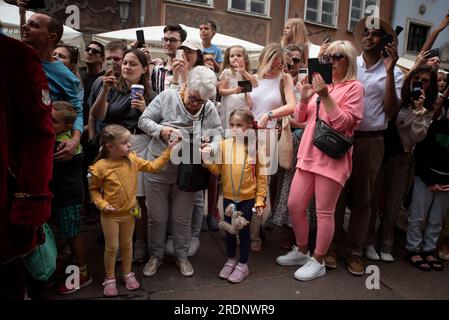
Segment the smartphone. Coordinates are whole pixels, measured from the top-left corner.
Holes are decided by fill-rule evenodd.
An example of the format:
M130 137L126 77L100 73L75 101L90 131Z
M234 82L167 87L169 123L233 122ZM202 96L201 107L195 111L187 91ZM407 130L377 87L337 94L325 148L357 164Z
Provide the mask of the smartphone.
M402 26L396 26L395 31L396 35L399 36L400 34L404 29Z
M182 49L177 49L176 51L175 58L178 60L183 60L184 58L184 50Z
M435 49L430 50L427 55L426 58L427 59L429 59L440 55L439 50L438 48L433 48Z
M30 0L28 1L29 5L29 8L32 9L41 9L46 8L46 4L44 0Z
M298 82L300 82L301 83L306 77L307 79L308 73L308 68L300 68L298 71Z
M140 48L144 47L145 43L144 32L141 28L140 30L136 30L136 35L138 43L138 48Z
M251 92L252 90L252 86L251 82L247 80L242 80L244 81L238 81L238 86L243 88L243 91L241 92Z
M414 101L418 101L422 93L423 85L424 84L420 81L417 81L412 83L412 89L411 96Z
M393 42L393 35L391 34L383 34L382 39L382 54L384 58L388 58L389 56L385 48L387 46Z
M318 58L312 58L308 59L308 76L309 84L312 84L312 80L313 74L318 73L321 75L326 84L331 84L332 82L332 64L328 64L320 63Z
M107 70L105 71L110 70L112 69L112 76L114 73L114 67L113 60L106 60L105 64L106 68L105 69Z

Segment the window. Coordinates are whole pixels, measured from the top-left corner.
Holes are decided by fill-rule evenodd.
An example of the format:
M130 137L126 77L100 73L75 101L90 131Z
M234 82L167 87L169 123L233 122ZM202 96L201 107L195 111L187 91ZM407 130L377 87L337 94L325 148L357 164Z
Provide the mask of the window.
M407 44L406 50L410 53L418 54L423 46L428 36L428 34L430 30L430 26L416 23L414 22L410 22L409 25Z
M267 16L268 14L268 6L269 8L268 0L229 0L229 9L233 10L246 11L246 12L260 15L264 15Z
M176 0L174 1L181 2L190 2L190 3L206 5L211 6L213 5L213 0Z
M327 25L332 26L336 26L336 17L337 13L336 11L338 4L338 0L307 0L306 5L305 19L306 21L318 23Z
M348 28L349 31L353 32L355 27L359 21L365 17L367 15L372 15L370 9L368 13L366 12L368 7L371 6L375 6L379 9L379 0L351 0L350 12L350 16Z

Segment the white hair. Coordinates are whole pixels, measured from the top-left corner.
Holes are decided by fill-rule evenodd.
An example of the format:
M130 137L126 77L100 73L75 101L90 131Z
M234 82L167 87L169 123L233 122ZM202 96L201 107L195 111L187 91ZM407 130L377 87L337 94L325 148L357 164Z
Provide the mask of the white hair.
M214 72L208 68L204 66L198 66L190 70L188 80L188 86L189 92L196 92L199 94L200 98L204 100L213 98L216 94L217 86L217 78Z

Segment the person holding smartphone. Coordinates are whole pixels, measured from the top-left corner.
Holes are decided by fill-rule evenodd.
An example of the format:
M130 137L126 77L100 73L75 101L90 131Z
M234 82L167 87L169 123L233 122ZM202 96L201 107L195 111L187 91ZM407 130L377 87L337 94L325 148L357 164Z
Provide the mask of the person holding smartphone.
M357 59L357 78L364 87L364 98L365 104L363 118L354 134L353 165L351 176L338 201L335 214L335 232L334 239L326 258L326 266L330 268L337 268L336 243L342 243L343 227L346 205L350 205L351 215L347 237L348 241L343 243L347 253L345 263L349 273L356 276L361 276L365 274L365 268L362 257L364 249L369 254L376 250L372 247L365 248L368 231L373 208L375 182L384 156L384 132L388 126L388 118L393 118L400 108L399 99L403 81L403 74L396 64L398 59L397 46L397 36L391 25L382 19L374 18L374 29L365 17L356 25L355 32L356 38L363 52ZM383 40L383 34L393 34L393 42L386 47ZM382 56L383 50L388 54L387 58Z
M403 202L412 185L414 175L412 151L418 141L422 141L426 136L430 124L433 118L435 111L441 108L442 99L438 99L437 78L436 72L432 67L424 65L411 71L405 79L401 93L400 108L396 116L389 121L385 136L385 152L382 164L376 181L373 213L370 222L366 245L373 247L375 251L367 251L367 257L372 260L381 260L387 262L395 261L394 254L395 228L397 219ZM382 214L379 218L381 223L378 231L376 232L377 209L381 192L383 200ZM420 257L414 257L413 262L419 261Z
M325 53L332 60L333 70L332 75L333 81L332 85L327 85L319 74L314 74L312 85L305 83L301 86L301 99L295 110L295 119L298 123L308 121L298 150L296 170L291 186L290 194L288 200L288 207L296 239L296 244L288 254L277 257L276 261L279 265L288 266L300 266L294 274L295 278L301 281L309 281L326 274L324 258L332 241L334 230L334 217L335 209L339 195L350 175L352 167L352 150L348 150L340 160L332 158L314 146L313 142L316 125L316 116L319 111L319 117L334 129L346 136L352 136L355 129L362 119L364 106L363 86L357 79L357 51L349 41L336 41L331 43ZM317 229L316 244L313 256L309 251L309 226L306 211L313 194L315 194L317 221ZM318 104L322 106L317 112Z

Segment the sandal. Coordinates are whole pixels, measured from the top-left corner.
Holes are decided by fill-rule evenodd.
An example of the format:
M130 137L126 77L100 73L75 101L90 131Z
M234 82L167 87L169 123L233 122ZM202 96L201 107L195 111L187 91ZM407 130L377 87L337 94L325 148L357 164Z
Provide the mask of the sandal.
M103 293L105 296L109 297L113 297L118 295L118 292L116 286L116 279L114 278L110 278L112 279L105 279L105 280L102 285L104 286Z
M423 259L419 253L415 252L411 252L407 254L407 261L409 262L415 267L420 270L425 271L431 271L431 269L428 263ZM420 258L414 261L412 258L414 257L418 257Z
M262 244L261 243L253 242L251 244L251 249L253 252L257 252L261 251L262 247Z
M237 263L234 260L234 263L228 260L224 265L219 274L219 278L227 280L231 274L234 270Z
M424 253L423 252L422 257L425 261L430 267L432 269L436 271L444 271L444 266L442 262L438 259L437 259L433 253ZM432 259L427 259L430 257Z

